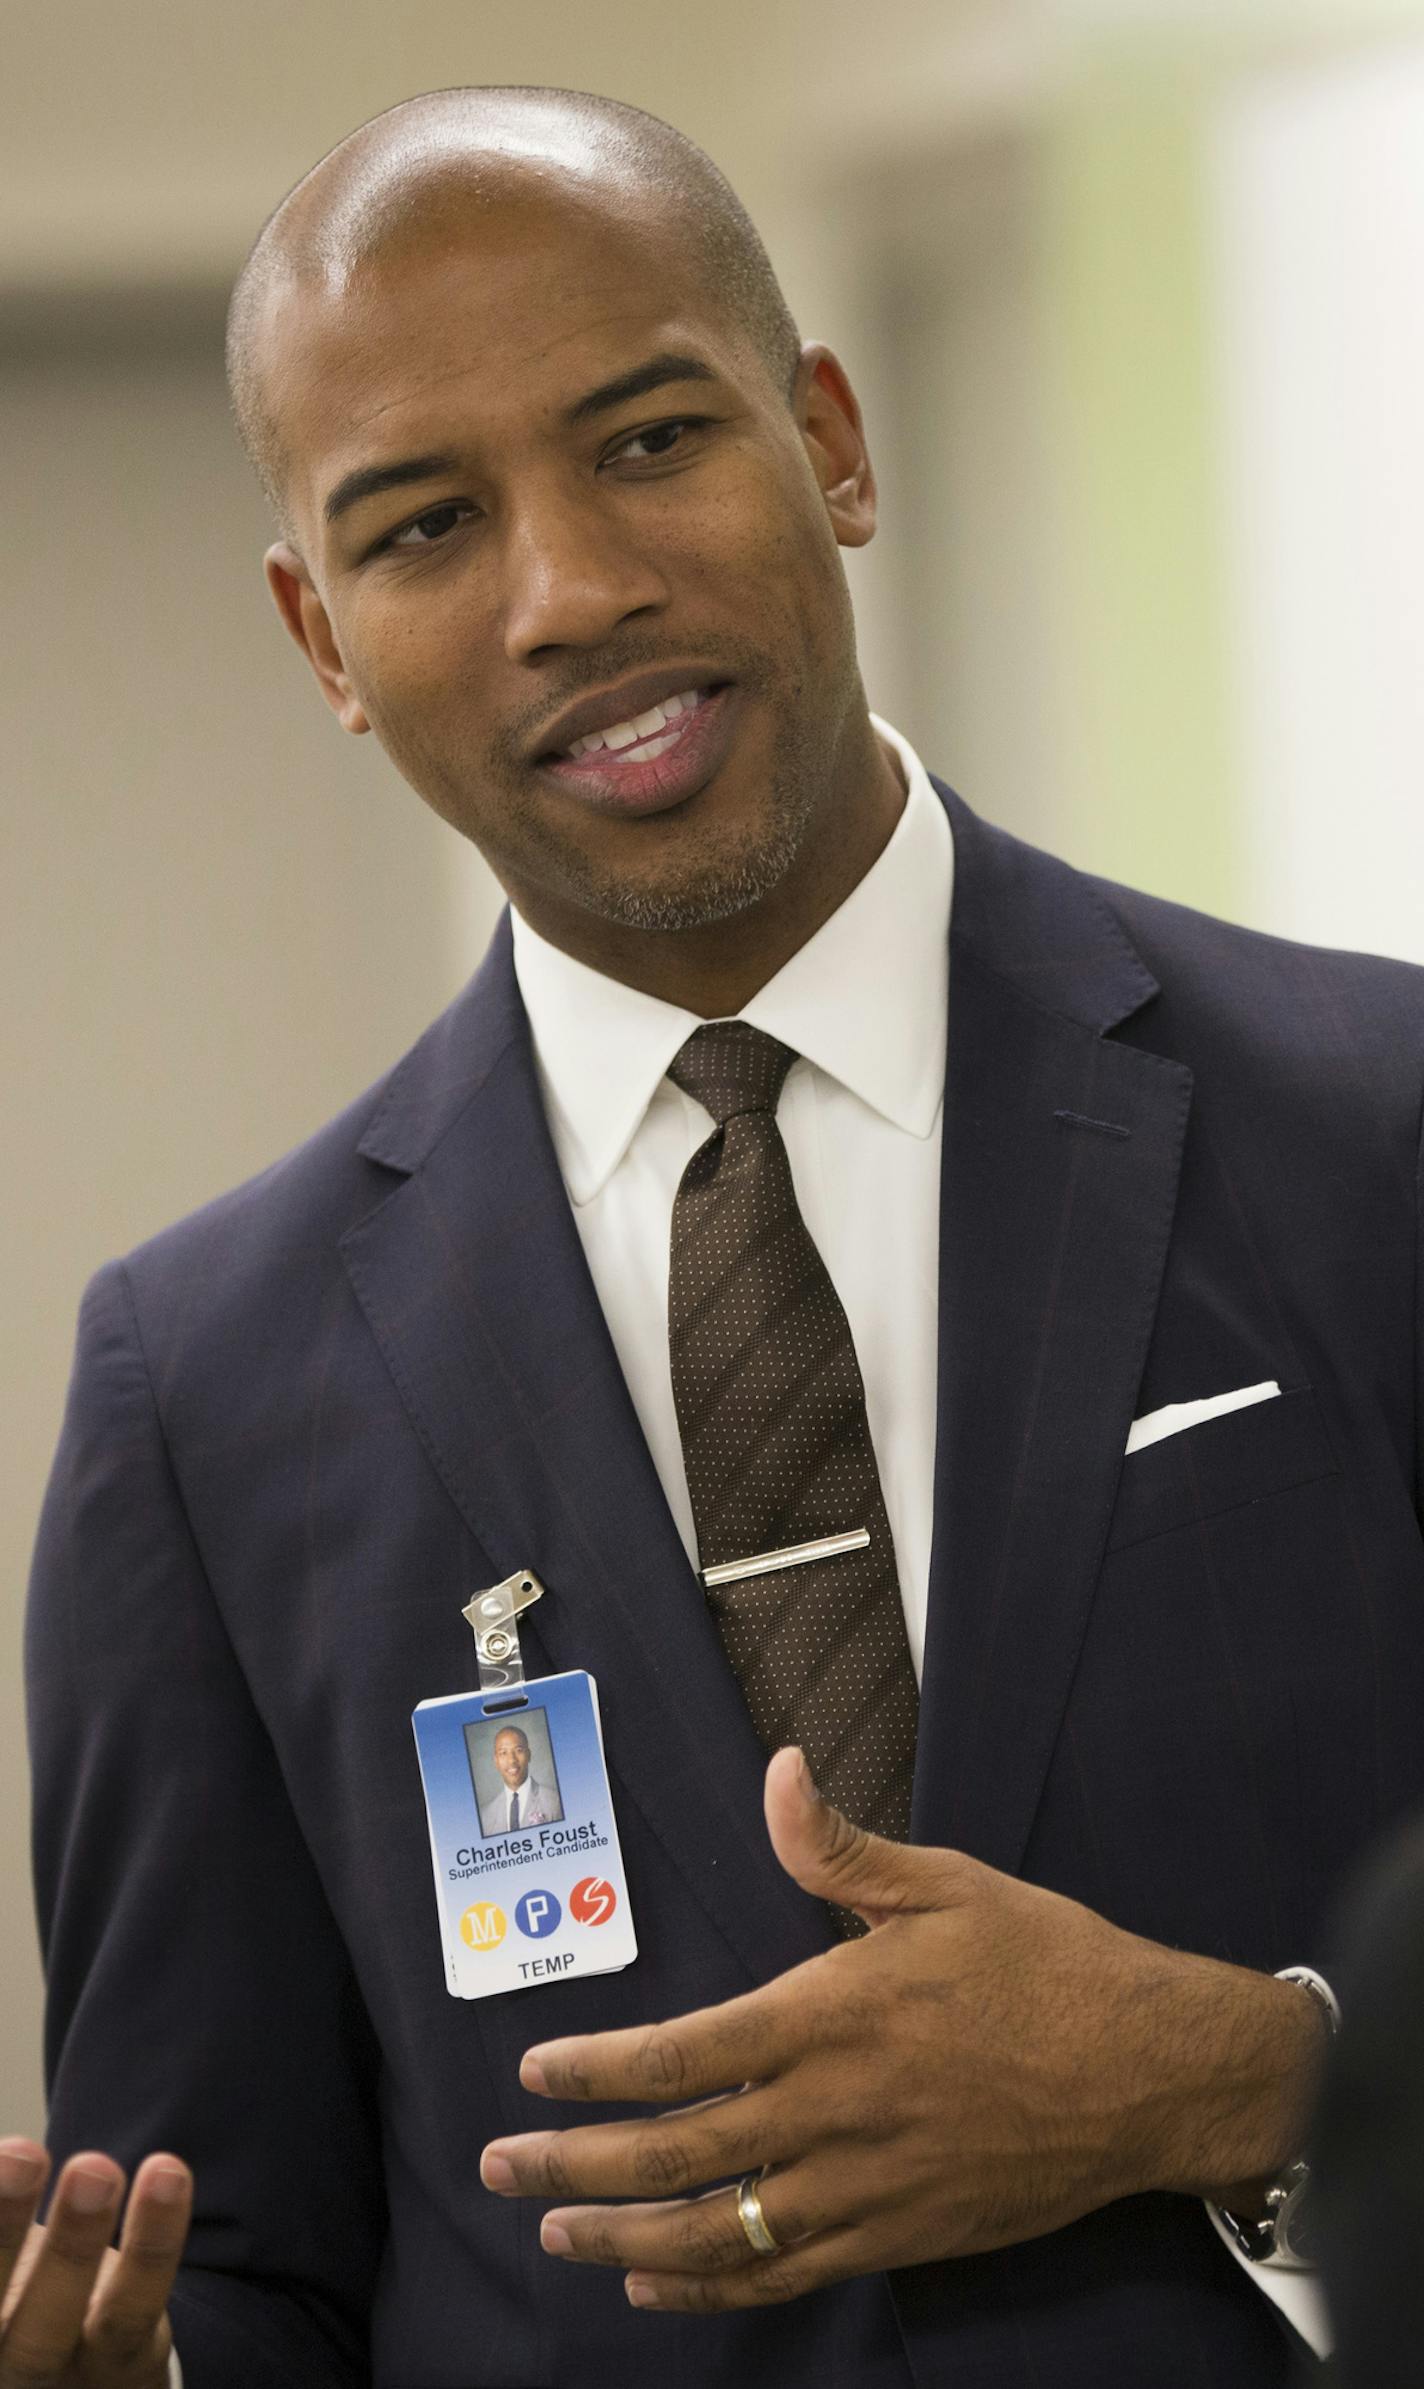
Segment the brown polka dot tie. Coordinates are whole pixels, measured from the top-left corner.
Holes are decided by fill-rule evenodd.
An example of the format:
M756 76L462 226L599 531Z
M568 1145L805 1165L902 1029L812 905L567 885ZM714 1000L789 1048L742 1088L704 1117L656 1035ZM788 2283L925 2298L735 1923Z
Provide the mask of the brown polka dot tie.
M895 1557L870 1436L861 1376L845 1312L799 1211L775 1110L794 1053L743 1021L700 1027L680 1050L668 1073L718 1124L684 1171L673 1210L669 1299L672 1380L702 1569L865 1527L868 1547L709 1588L708 1600L761 1741L768 1750L800 1743L823 1794L855 1822L898 1840L908 1837L918 1698L898 1586Z

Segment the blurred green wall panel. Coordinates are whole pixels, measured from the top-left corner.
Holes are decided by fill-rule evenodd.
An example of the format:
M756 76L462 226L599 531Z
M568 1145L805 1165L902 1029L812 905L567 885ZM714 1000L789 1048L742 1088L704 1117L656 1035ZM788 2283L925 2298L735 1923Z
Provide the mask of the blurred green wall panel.
M1219 506L1222 483L1213 433L1201 195L1201 98L1195 77L1161 71L1084 78L1063 101L1045 132L1041 191L1048 427L1057 504L1055 576L1065 845L1076 862L1211 911L1232 913L1239 893L1235 824L1239 790L1230 725Z

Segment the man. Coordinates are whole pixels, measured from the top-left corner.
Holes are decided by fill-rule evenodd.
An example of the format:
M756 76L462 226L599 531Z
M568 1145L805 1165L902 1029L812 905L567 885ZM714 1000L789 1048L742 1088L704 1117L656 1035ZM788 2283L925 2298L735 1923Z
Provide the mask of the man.
M1325 2034L1317 1997L1275 1971L1308 1962L1339 1870L1424 1778L1417 1191L1424 986L1404 968L1294 950L1092 882L982 826L865 707L838 549L869 539L875 492L854 395L834 357L798 341L757 238L715 170L665 126L578 94L441 94L376 119L313 170L265 229L234 298L231 351L238 416L284 526L266 564L280 613L346 730L373 729L415 789L487 854L512 903L478 978L394 1074L295 1156L95 1280L38 1557L32 1649L38 1864L51 1987L52 2138L109 2197L87 2224L65 2177L10 2339L107 2382L98 2343L116 2305L156 2381L177 2239L140 2174L122 2253L86 2308L74 2285L117 2215L121 2165L162 2143L194 2169L197 2203L170 2314L190 2389L372 2379L405 2389L635 2377L1008 2389L1277 2383L1292 2360L1285 2324L1199 2203L1252 2217L1299 2149ZM409 1712L474 1681L465 1602L522 1567L545 1586L523 1629L527 1676L585 1667L596 1679L640 1955L625 1971L465 2004L445 1995Z
M503 1781L504 1789L480 1805L481 1828L488 1835L516 1832L522 1826L557 1823L564 1813L557 1794L551 1787L531 1777L531 1749L523 1729L506 1727L495 1738L493 1753L495 1765Z

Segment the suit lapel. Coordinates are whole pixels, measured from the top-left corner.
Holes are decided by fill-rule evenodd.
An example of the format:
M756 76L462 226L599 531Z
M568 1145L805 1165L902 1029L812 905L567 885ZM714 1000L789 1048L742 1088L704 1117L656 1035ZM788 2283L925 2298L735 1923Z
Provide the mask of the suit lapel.
M530 1667L587 1668L599 1683L606 1747L620 1802L631 1801L757 1980L825 1945L822 1912L791 1885L771 1856L761 1821L762 1754L661 1491L588 1271L543 1114L505 921L477 978L399 1070L361 1151L402 1176L394 1192L343 1239L343 1257L354 1289L422 1443L497 1577L532 1566L547 1589L526 1630Z
M1082 876L985 827L944 790L955 833L956 870L942 1179L939 1380L934 1542L914 1814L916 1839L954 1844L1007 1871L1019 1866L1063 1713L1100 1563L1166 1257L1191 1088L1185 1068L1106 1037L1158 990L1105 905Z

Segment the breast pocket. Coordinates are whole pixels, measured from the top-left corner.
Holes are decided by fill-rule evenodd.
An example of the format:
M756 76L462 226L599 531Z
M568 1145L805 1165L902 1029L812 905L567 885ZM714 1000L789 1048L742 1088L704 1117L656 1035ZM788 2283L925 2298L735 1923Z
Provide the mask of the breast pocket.
M1206 1521L1263 1498L1338 1474L1338 1467L1312 1388L1305 1386L1186 1429L1125 1458L1107 1546L1112 1552L1189 1524Z

